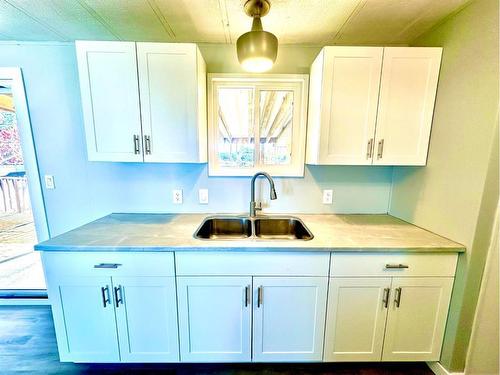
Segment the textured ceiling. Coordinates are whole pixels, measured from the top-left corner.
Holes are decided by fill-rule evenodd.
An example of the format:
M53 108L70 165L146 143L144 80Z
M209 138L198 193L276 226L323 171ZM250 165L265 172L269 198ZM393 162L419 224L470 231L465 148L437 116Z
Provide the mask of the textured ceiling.
M166 41L179 42L234 43L240 34L249 30L251 19L244 14L242 6L246 0L0 0L0 39L26 41L72 41L77 39L100 40ZM447 16L466 4L470 0L271 0L271 12L263 19L264 29L276 33L280 43L321 45L330 44L407 44Z

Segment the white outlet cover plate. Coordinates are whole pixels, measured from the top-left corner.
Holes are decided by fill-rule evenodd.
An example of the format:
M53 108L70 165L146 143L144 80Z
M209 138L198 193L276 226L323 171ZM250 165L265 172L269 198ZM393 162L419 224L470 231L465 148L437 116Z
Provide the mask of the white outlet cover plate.
M323 204L332 204L333 202L333 190L331 189L326 189L324 190L323 191Z
M55 185L54 176L52 175L45 175L44 177L45 183L45 187L48 189L55 189Z
M208 204L209 199L208 190L209 189L199 189L199 204Z
M175 204L182 204L183 202L183 194L181 189L176 189L172 191L172 203Z

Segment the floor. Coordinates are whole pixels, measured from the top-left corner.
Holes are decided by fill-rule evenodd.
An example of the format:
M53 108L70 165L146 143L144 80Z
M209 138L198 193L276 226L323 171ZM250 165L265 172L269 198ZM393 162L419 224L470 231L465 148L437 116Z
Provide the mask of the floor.
M0 306L0 374L4 375L27 374L41 374L45 375L58 374L158 374L181 375L195 374L213 375L217 374L230 375L250 375L254 374L277 375L287 375L291 374L304 375L312 374L351 375L430 375L434 374L423 364L338 364L258 364L226 365L216 364L210 365L204 364L140 365L95 365L59 363L52 319L49 306Z
M0 289L45 289L45 284L39 253L33 252L33 246L37 241L33 219L30 211L26 211L22 213L4 213L0 214Z

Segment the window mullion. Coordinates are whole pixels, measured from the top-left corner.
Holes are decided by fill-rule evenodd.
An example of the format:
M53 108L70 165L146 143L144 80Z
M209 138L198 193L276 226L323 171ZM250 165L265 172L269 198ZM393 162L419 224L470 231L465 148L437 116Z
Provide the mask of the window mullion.
M254 143L255 147L254 158L254 168L261 170L260 153L260 88L257 86L255 86L254 111L253 121L254 121L253 125L254 131Z

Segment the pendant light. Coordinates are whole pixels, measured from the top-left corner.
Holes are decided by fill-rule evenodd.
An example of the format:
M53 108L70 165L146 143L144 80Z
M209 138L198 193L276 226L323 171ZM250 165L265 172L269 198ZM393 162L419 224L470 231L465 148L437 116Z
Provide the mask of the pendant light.
M264 31L262 27L261 17L265 16L270 11L270 4L268 0L248 0L244 6L245 13L253 19L251 31L241 35L237 40L237 55L240 63L244 70L251 72L263 72L271 69L277 57L278 45L278 40L274 34Z

